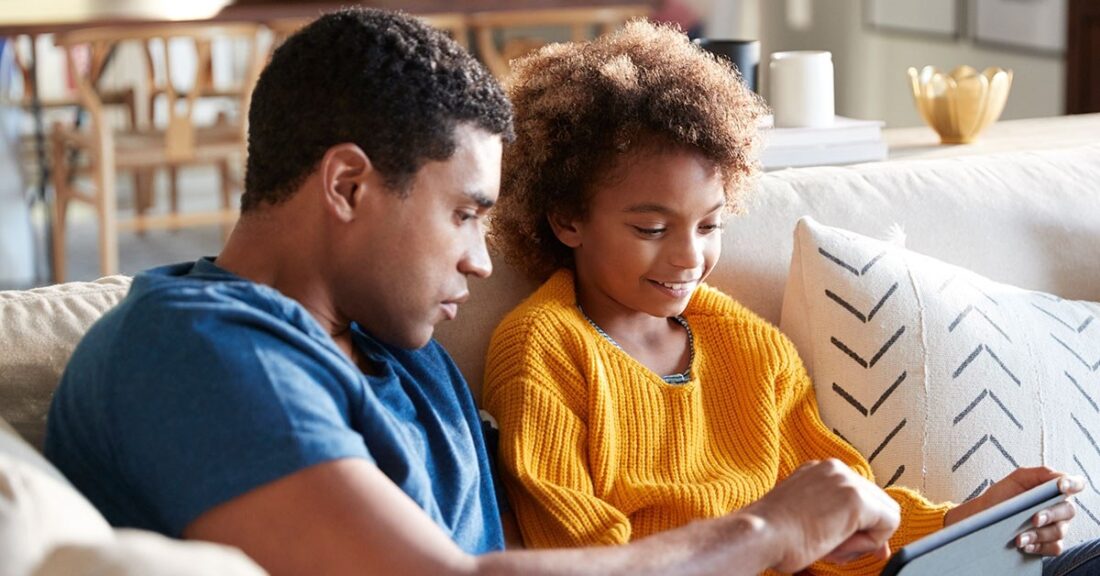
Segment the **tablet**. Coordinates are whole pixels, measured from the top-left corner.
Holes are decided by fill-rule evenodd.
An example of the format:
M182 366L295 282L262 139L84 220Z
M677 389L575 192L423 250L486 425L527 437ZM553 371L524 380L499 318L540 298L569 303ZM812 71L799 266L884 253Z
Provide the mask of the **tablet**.
M910 576L927 575L942 576L986 574L1040 575L1042 570L1042 557L1023 553L1015 546L1015 537L1031 527L1031 519L1034 514L1066 498L1059 490L1056 479L1048 482L914 542L896 552L891 558L882 572L881 576Z

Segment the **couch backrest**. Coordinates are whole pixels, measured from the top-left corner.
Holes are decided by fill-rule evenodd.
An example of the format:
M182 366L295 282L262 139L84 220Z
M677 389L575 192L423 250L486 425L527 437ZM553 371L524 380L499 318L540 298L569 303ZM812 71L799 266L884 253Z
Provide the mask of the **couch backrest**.
M824 167L784 170L766 174L747 203L746 214L729 219L724 234L722 259L708 281L723 290L778 326L796 221L807 214L821 222L874 237L884 237L895 223L907 234L907 248L972 270L995 280L1072 299L1100 300L1100 144L1069 149L931 160L894 161L846 167ZM499 261L491 278L473 283L471 298L454 322L441 326L437 333L441 342L449 349L478 395L488 340L498 320L533 288Z
M809 214L821 222L871 236L884 236L895 223L905 231L909 248L1003 282L1068 298L1100 301L1100 145L1061 150L921 161L896 161L848 167L828 167L788 170L766 174L746 205L747 213L730 219L723 236L723 258L709 280L770 321L778 325L796 220ZM115 276L90 283L74 283L21 292L0 292L0 414L35 446L40 446L50 397L71 351L90 324L125 294L129 280ZM491 278L471 283L472 299L460 310L458 320L440 326L437 337L450 351L478 397L489 336L500 319L535 287L497 258Z
M121 299L129 288L130 280L123 276L111 276L92 282L74 282L26 291L0 291L0 418L7 421L28 442L40 449L45 427L45 420L52 394L67 361L80 338L93 322Z

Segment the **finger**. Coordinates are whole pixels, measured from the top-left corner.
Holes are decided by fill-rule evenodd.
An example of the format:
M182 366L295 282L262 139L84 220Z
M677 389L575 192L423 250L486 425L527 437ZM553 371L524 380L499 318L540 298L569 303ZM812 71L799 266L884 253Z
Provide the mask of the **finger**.
M804 462L797 468L788 477L792 477L799 473L815 466L820 462L816 460L809 460Z
M889 550L889 544L877 542L876 540L864 532L857 532L843 542L836 548L823 558L830 562L840 564L846 563L852 561L869 553L873 553L878 556L883 553L883 549Z
M1070 495L1078 493L1085 488L1085 480L1083 477L1075 475L1063 476L1059 483L1059 489L1063 494Z
M1059 522L1033 530L1036 536L1033 542L1036 544L1044 544L1065 539L1069 531L1070 526L1068 522Z
M1032 519L1032 526L1039 527L1056 522L1068 521L1073 519L1076 515L1076 506L1070 501L1063 501L1039 512L1034 515Z
M1006 478L1025 488L1033 487L1044 483L1055 478L1064 476L1063 474L1048 467L1044 466L1035 467L1018 468L1009 474Z
M1056 556L1060 554L1064 551L1064 545L1063 541L1057 541L1041 544L1036 544L1030 545L1021 550L1025 553L1046 556Z
M1040 528L1026 531L1018 536L1016 540L1017 546L1025 551L1038 545L1042 545L1063 540L1069 532L1069 522L1060 522Z

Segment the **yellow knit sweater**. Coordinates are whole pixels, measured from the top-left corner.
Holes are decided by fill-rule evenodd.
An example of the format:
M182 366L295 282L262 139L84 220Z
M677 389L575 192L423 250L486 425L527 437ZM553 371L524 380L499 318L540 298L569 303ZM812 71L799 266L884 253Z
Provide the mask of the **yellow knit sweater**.
M689 383L670 385L596 332L577 308L572 273L561 270L505 318L494 334L489 349L482 402L501 427L500 458L507 490L526 544L531 547L569 547L618 544L685 524L695 519L719 516L757 500L806 460L838 458L870 479L870 466L857 451L831 433L820 420L811 383L792 344L778 330L720 292L704 285L697 289L684 314L694 334L695 352ZM891 486L886 491L901 505L903 522L891 542L894 549L941 528L948 505L933 505L911 490ZM811 571L816 574L878 574L884 563L867 557L841 567L818 562Z

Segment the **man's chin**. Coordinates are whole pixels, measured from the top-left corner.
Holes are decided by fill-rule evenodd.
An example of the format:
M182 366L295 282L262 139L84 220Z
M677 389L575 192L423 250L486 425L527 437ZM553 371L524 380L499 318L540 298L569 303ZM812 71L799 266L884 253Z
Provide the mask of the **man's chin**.
M426 329L410 330L391 333L384 333L368 331L375 339L389 346L410 350L414 350L422 348L430 342L434 333L434 326L430 325Z

